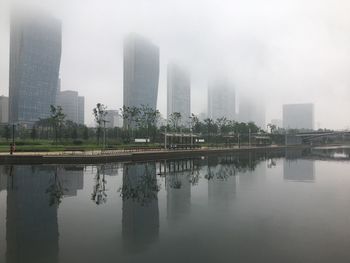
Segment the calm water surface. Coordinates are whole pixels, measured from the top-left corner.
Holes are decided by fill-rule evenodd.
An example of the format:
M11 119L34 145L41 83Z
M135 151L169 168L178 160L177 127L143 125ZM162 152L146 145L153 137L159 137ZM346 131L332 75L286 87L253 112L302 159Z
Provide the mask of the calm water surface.
M350 262L350 169L349 148L336 149L316 149L306 152L297 151L263 154L244 154L233 156L212 156L192 159L142 163L122 163L82 166L0 166L0 263L24 262L28 263L73 262Z

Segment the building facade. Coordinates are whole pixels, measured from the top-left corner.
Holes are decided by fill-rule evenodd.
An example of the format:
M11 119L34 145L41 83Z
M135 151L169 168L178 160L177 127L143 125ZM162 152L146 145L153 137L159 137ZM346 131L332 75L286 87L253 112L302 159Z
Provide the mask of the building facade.
M83 96L78 96L78 124L82 124L82 126L85 122L85 97Z
M155 110L157 106L157 101L159 77L159 48L148 40L135 34L131 34L124 40L124 65L123 88L124 92L123 105L127 107L141 107L141 105L148 106Z
M0 96L0 123L8 123L9 109L9 98L4 96Z
M61 22L54 18L45 14L36 14L25 15L15 14L11 16L10 39L10 68L9 91L9 121L12 123L32 123L42 118L48 118L50 111L50 105L55 105L55 98L57 90L61 56L61 40L62 36Z
M236 112L235 93L233 85L227 80L223 79L221 80L216 80L209 83L208 90L208 118L215 120L219 118L225 117L229 120L234 120L236 117Z
M296 129L313 130L314 128L314 105L311 103L307 103L303 104L289 104L283 105L283 128L288 129Z
M181 121L182 125L186 125L188 122L191 115L191 86L190 75L186 71L182 69L177 65L173 64L169 64L167 71L167 114L168 118L173 113L178 111L181 115Z
M84 124L84 97L78 96L78 92L69 90L65 90L67 91L62 91L57 94L56 101L56 105L62 107L62 112L66 115L66 119L78 124Z

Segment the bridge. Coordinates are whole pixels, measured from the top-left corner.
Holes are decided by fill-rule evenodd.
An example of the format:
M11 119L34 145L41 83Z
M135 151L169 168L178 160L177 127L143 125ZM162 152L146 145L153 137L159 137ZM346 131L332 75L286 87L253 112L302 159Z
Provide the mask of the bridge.
M310 142L310 141L322 138L336 137L341 136L350 136L350 131L328 131L322 132L316 131L314 132L307 132L295 134L296 137L298 137L302 138L302 141L305 142Z

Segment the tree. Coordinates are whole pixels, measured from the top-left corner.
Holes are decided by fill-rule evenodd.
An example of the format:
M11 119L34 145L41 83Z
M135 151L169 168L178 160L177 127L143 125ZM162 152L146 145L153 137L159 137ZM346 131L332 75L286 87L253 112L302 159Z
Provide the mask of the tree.
M275 134L277 131L277 126L273 124L269 123L267 126L269 129L270 127L270 133Z
M72 130L71 136L73 140L76 140L78 137L78 130L76 126L74 126Z
M84 126L83 131L83 138L84 140L88 140L89 138L89 131L88 127Z
M181 114L182 113L176 112L172 112L174 113L170 114L169 119L171 126L174 130L175 131L177 131L179 125L182 117Z
M54 105L50 105L50 117L49 119L52 126L54 130L55 134L55 141L57 144L58 139L62 138L61 137L61 131L64 124L64 121L66 116L63 112L62 107L60 106L55 107Z
M6 125L4 129L4 136L8 142L9 138L10 140L11 134L11 130L9 125Z
M207 129L207 137L208 143L210 138L210 137L213 132L215 132L215 125L214 121L210 118L206 118L204 121L205 124Z
M37 133L36 126L34 125L31 130L31 132L30 136L33 141L37 139Z
M127 139L129 142L131 136L132 138L133 136L134 128L135 126L139 126L140 118L140 108L134 106L132 107L128 107L124 105L120 110L121 111L121 115L123 119L124 125L124 131L126 130ZM131 135L130 133L131 130Z
M107 113L106 111L107 107L103 104L99 103L97 103L95 108L93 109L93 113L97 127L97 141L99 145L100 143L100 141L102 126L106 124L104 123L106 122L105 117Z
M140 129L144 131L146 131L146 135L149 139L151 129L152 131L156 130L156 125L160 115L160 113L158 110L154 110L154 109L148 106L142 105L140 109L139 107L138 114L139 118L138 116L137 124Z
M218 131L220 135L223 133L224 128L227 124L228 122L226 118L227 117L220 117L222 118L218 118L216 121L216 124L218 128Z

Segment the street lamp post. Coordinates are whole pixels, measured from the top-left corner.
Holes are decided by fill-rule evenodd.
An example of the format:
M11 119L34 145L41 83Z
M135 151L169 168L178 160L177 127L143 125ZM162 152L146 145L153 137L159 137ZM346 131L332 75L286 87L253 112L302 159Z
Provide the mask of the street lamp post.
M12 127L12 142L10 148L10 155L13 155L13 153L15 149L15 125L13 122Z
M251 147L251 130L249 127L249 147Z
M193 124L192 120L193 122L192 116L189 117L190 121L189 119L190 129L190 141L191 139L190 145L191 150L193 147L193 134L192 136L193 130Z

